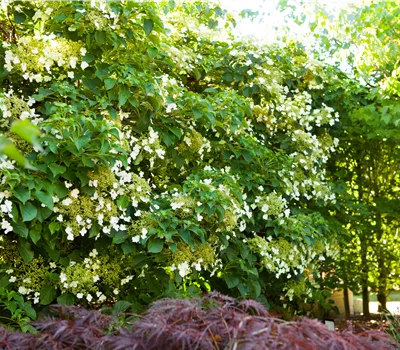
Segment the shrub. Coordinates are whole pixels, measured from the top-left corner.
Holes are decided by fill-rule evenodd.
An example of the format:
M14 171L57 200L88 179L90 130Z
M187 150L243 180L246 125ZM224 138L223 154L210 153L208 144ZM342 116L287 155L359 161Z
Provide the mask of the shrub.
M335 202L335 195L326 177L326 162L338 143L329 133L339 118L335 111L314 95L330 79L323 64L309 57L300 46L289 42L284 45L261 47L230 39L233 18L218 6L198 1L178 5L173 2L23 1L1 6L0 23L5 23L1 49L0 131L15 143L34 169L23 169L5 156L0 158L0 287L19 293L23 299L19 304L30 304L38 310L52 303L94 305L128 299L137 311L159 297L200 294L213 289L236 296L256 298L264 303L288 304L297 299L324 302L320 274L338 253L337 232L321 211ZM19 119L29 120L40 128L39 148L8 130L11 123Z

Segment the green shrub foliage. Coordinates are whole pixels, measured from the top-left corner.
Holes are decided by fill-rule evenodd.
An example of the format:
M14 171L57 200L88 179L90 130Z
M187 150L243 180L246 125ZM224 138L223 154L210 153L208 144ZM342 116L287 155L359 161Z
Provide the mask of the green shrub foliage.
M235 19L220 7L203 2L189 2L178 5L173 2L27 1L2 4L1 20L2 42L0 61L1 133L11 139L31 165L32 169L25 169L4 155L0 162L0 244L2 303L9 309L6 292L18 292L29 305L46 305L54 302L85 305L128 300L137 308L161 296L194 295L213 289L235 296L252 297L267 303L287 304L294 300L324 300L319 277L321 269L338 253L335 235L319 208L335 204L335 195L325 177L325 165L338 143L328 132L338 120L338 114L320 99L313 99L329 80L323 65L305 52L301 46L291 42L267 47L236 40L230 33ZM9 130L11 122L27 119L40 128L39 148Z

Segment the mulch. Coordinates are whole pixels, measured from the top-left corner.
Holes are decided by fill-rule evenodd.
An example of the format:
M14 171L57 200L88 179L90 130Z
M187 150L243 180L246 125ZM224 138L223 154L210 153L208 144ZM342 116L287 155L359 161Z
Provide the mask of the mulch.
M381 330L383 331L389 329L389 324L383 315L379 314L371 314L369 318L365 318L364 316L359 315L351 316L350 320L340 319L335 319L335 329L339 331L350 330L354 333L358 334L366 330Z

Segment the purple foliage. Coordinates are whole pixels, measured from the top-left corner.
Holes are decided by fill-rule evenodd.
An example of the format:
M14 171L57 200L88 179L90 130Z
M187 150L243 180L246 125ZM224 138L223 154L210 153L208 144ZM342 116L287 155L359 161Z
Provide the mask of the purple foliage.
M35 341L34 335L30 334L24 334L10 331L4 327L0 327L0 349L14 350L20 350L24 349L28 350L33 349L32 345L34 345Z
M275 349L284 350L306 349L312 350L392 350L400 346L381 331L367 331L355 335L349 330L342 332L331 331L317 320L302 318L289 322L270 315L263 305L253 300L238 301L218 293L210 293L199 299L164 299L154 302L142 317L131 329L117 327L110 331L118 322L111 317L103 315L97 311L90 311L77 307L53 307L57 317L43 319L32 323L40 333L35 335L8 331L4 328L0 328L0 349L54 350L59 349L150 350L154 349L171 350L197 349L202 350L214 349L237 350Z

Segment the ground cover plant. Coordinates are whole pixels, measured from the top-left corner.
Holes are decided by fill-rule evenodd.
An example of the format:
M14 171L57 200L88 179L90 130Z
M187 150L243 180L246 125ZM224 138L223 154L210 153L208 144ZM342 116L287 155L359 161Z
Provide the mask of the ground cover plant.
M97 311L88 311L79 307L54 306L55 316L32 323L39 332L35 334L25 333L15 333L2 328L0 332L0 349L138 349L211 349L311 349L352 349L378 349L387 350L395 348L396 343L383 332L375 331L366 331L356 335L348 331L337 332L331 331L319 321L301 317L295 321L288 322L271 315L263 305L253 300L236 300L218 293L210 293L202 298L192 299L162 299L157 301L135 322L128 328L119 325L115 318L104 315Z

